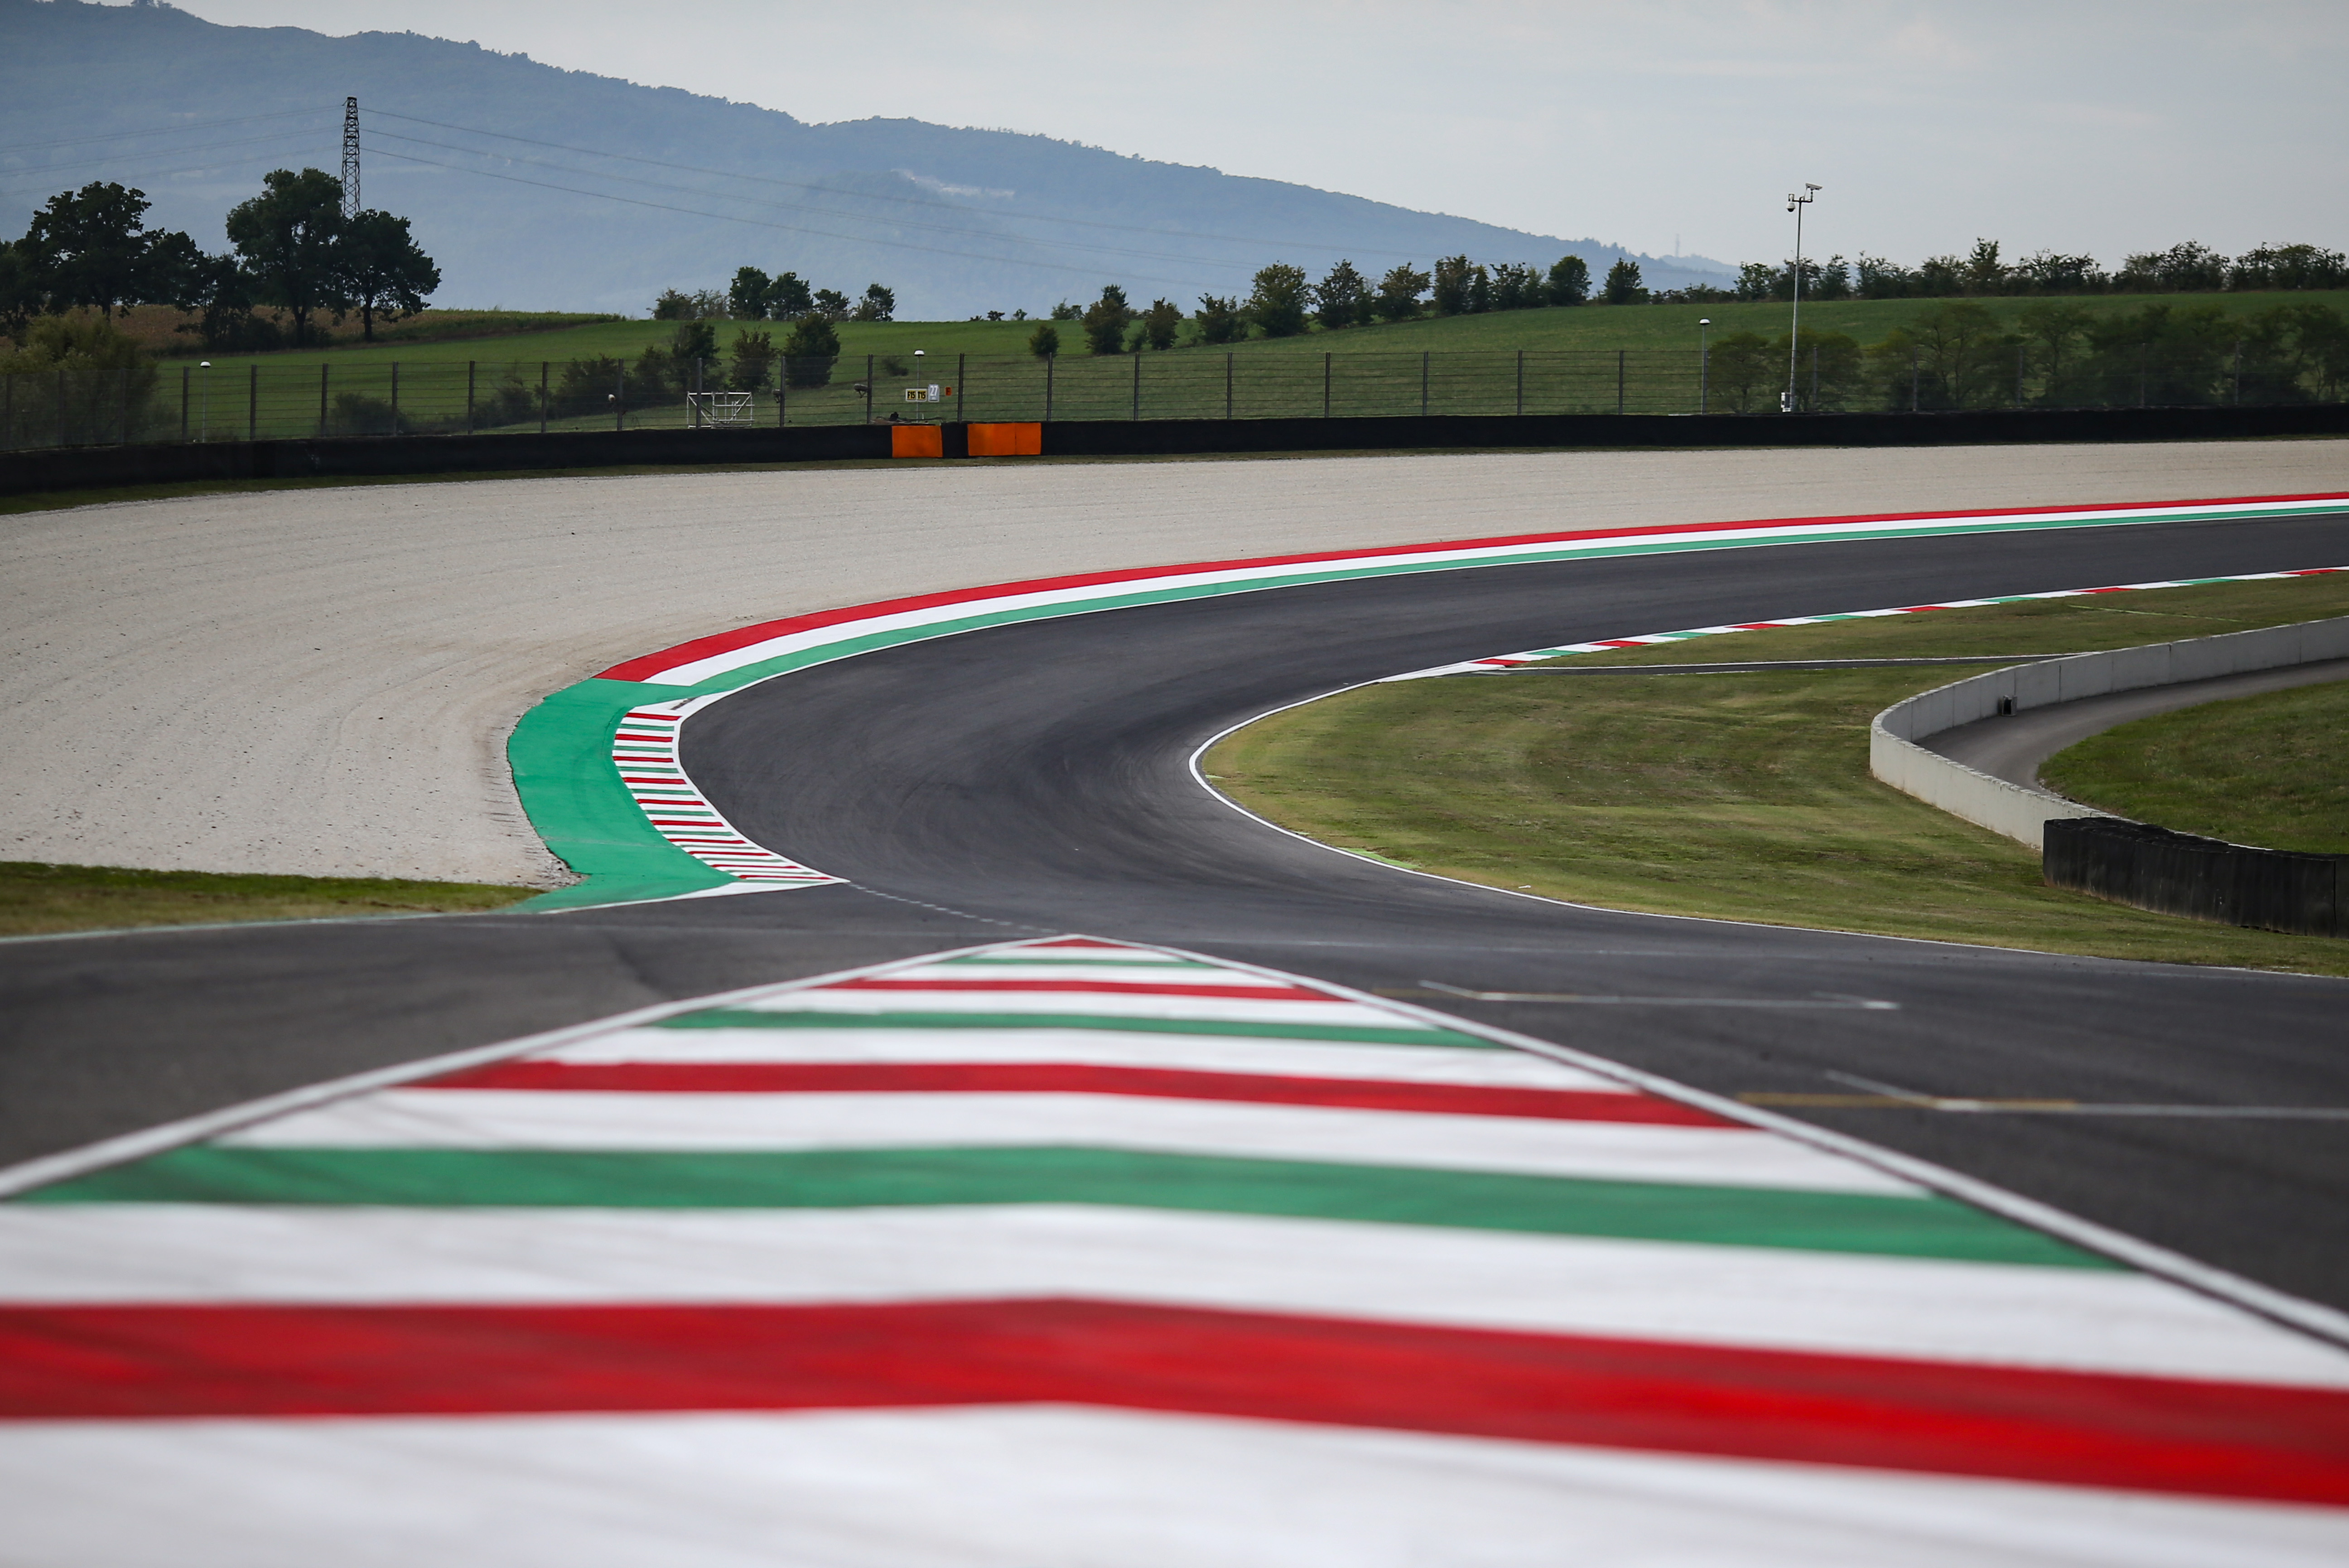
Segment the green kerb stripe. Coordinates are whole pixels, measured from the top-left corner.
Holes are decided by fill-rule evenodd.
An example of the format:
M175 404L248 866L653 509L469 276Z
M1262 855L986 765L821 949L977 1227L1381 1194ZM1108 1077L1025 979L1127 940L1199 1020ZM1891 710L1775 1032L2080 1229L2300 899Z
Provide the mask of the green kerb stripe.
M450 1207L581 1207L623 1209L853 1208L1051 1202L1091 1204L2100 1269L2108 1262L1947 1199L1630 1182L1065 1147L864 1149L792 1152L646 1153L195 1147L33 1191L16 1201L40 1203L127 1201Z
M671 1029L1046 1029L1120 1031L1167 1034L1233 1036L1506 1050L1510 1047L1456 1032L1438 1029L1164 1019L1059 1013L885 1012L773 1012L715 1008L669 1017L652 1026Z

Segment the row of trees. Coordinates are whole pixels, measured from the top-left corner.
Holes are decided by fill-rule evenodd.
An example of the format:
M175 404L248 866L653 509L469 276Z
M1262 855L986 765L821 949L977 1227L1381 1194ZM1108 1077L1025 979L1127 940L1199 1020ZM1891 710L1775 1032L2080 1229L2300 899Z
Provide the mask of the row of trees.
M162 305L200 316L181 329L199 332L206 348L225 350L308 344L319 335L322 316L337 323L355 313L370 340L376 325L420 311L440 283L439 268L415 243L407 219L372 209L344 216L340 180L315 169L271 171L261 193L231 208L224 221L230 253L207 255L186 233L147 229L150 202L143 191L99 182L48 199L21 238L0 244L0 327L22 343L36 319L82 308L109 316L138 305ZM286 327L257 313L269 306L284 311Z
M869 285L859 300L853 302L841 291L813 287L792 271L771 277L760 268L740 267L728 289L694 291L665 290L657 299L653 318L679 320L797 321L811 317L835 323L845 320L885 322L893 320L895 304L895 291L877 282Z
M2230 315L2218 304L2149 304L2134 312L2099 313L2059 298L2033 302L2007 321L1977 300L1947 301L1866 348L1847 334L1803 330L1798 340L1739 331L1714 339L1706 366L1711 407L1717 411L1761 411L1776 407L1793 369L1797 407L1805 410L2199 403L2231 400L2267 403L2340 400L2349 390L2349 318L2319 301L2281 305L2247 317Z
M2188 241L2160 251L2128 255L2117 270L2107 272L2091 256L2043 250L2011 263L2003 259L2000 242L1979 238L1968 254L1930 257L1912 269L1863 253L1855 265L1840 255L1802 263L1802 290L1805 299L1939 297L2332 289L2349 287L2349 255L2312 244L2262 245L2231 259L2198 242ZM1688 290L1688 298L1786 301L1794 292L1795 270L1791 264L1745 263L1733 290Z
M1318 283L1298 265L1278 262L1257 272L1248 296L1202 296L1191 320L1197 342L1226 345L1257 335L1276 338L1385 322L1587 303L1591 293L1588 265L1579 256L1567 255L1545 271L1526 264L1479 264L1459 255L1438 259L1431 275L1405 263L1390 269L1375 285L1349 261L1340 259ZM1091 354L1105 355L1175 347L1187 317L1180 306L1163 297L1139 309L1118 285L1109 285L1090 306L1061 303L1030 337L1030 351L1043 357L1062 351L1061 324L1071 324ZM1628 288L1643 299L1637 265L1621 261L1609 275L1609 298L1622 293L1620 274L1628 273Z

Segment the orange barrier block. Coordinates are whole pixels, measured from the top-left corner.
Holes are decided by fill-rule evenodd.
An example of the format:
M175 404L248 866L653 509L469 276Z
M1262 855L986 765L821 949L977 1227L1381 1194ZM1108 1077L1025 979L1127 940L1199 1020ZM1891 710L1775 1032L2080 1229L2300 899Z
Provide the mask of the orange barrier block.
M968 455L972 457L1025 455L1041 455L1041 424L1035 422L998 423L974 423L968 426Z
M898 425L891 428L893 458L941 458L944 454L942 428L935 425Z

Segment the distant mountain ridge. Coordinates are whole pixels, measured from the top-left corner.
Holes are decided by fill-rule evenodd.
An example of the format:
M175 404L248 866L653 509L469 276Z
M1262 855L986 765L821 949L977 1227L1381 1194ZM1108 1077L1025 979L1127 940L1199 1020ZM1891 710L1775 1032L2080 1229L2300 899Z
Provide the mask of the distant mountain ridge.
M221 216L273 167L338 169L342 99L361 102L365 202L406 214L443 270L440 304L644 312L660 288L720 286L739 265L789 271L853 295L875 279L896 289L900 316L937 318L1089 299L1112 281L1143 302L1161 294L1189 309L1201 293L1245 293L1250 274L1277 259L1319 273L1343 255L1373 278L1401 260L1426 268L1439 254L1543 265L1576 253L1598 273L1629 254L1652 287L1728 282L1734 269L1705 258L1646 256L1593 240L1543 236L1293 184L1135 158L1042 136L883 119L812 125L778 110L630 83L410 33L331 36L298 28L223 27L158 3L110 7L68 0L0 0L0 231L14 236L49 193L95 179L121 180L154 198L150 223L189 231L208 250L224 249Z

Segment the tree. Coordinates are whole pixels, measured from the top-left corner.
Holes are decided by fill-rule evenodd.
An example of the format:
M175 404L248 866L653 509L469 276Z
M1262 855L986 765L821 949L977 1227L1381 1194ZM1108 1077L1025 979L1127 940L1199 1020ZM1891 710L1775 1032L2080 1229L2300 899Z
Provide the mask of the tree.
M1422 313L1420 296L1430 288L1430 276L1404 263L1390 270L1381 281L1373 308L1381 319L1391 322L1417 318Z
M729 317L740 320L756 320L767 318L770 309L769 297L773 283L762 270L749 265L738 269L729 288Z
M1551 306L1580 306L1588 300L1592 284L1587 262L1581 256L1569 254L1562 257L1548 269L1546 293Z
M837 322L850 317L852 306L846 296L838 291L831 289L818 289L812 295L810 314L828 322Z
M1707 360L1709 403L1742 414L1772 406L1781 387L1785 360L1783 349L1776 349L1762 336L1750 330L1722 334L1710 347Z
M1491 269L1491 308L1503 311L1540 307L1547 302L1542 276L1529 264L1496 263Z
M1845 334L1817 331L1805 327L1795 339L1782 334L1769 348L1773 366L1783 367L1788 363L1790 346L1796 374L1794 387L1795 410L1811 413L1843 409L1851 394L1861 388L1864 379L1863 351L1857 340Z
M1230 296L1202 296L1196 317L1202 342L1210 345L1225 345L1243 339L1247 336L1247 323L1240 312L1237 300Z
M1060 347L1060 337L1057 326L1050 319L1039 323L1029 339L1029 349L1032 356L1042 358L1050 358L1057 356Z
M886 322L894 319L895 292L875 281L870 284L854 308L852 318L859 321L873 322Z
M794 272L788 271L773 278L769 286L763 302L764 315L778 320L796 320L814 309L814 297L810 286Z
M657 298L653 312L653 320L690 320L696 315L694 296L673 288L664 289Z
M22 242L23 254L47 309L57 312L88 306L109 314L143 296L149 237L143 231L143 215L150 204L142 192L111 182L91 182L79 191L57 193L35 214Z
M1606 304L1619 305L1646 302L1649 296L1637 264L1627 256L1619 258L1610 267L1605 279L1603 297Z
M1890 261L1861 253L1857 265L1857 294L1863 299L1882 299L1902 297L1911 292L1911 275L1908 270ZM1740 298L1745 297L1741 286Z
M336 249L341 228L342 187L339 180L314 168L297 173L281 169L264 176L264 193L233 207L225 223L229 239L257 284L261 301L285 307L291 317L295 345L309 342L311 317L320 310L332 310L338 320L347 300L340 289Z
M2216 292L2224 286L2228 259L2199 242L2186 241L2165 251L2128 256L2113 282L2121 290L2137 292Z
M2312 244L2301 244L2285 245L2261 245L2239 256L2227 271L2230 289L2336 289L2349 285L2349 256Z
M0 242L0 334L20 338L30 318L38 312L42 300L36 288L29 257L19 242Z
M1306 329L1309 284L1303 269L1286 263L1276 263L1259 270L1253 278L1253 289L1245 310L1247 319L1269 338L1301 335Z
M2022 308L2016 319L2041 377L2042 402L2069 401L2067 374L2072 370L2071 349L2095 318L2095 314L2085 306L2052 301L2037 301Z
M1136 316L1121 286L1112 284L1105 286L1099 299L1083 312L1081 317L1081 327L1091 351L1095 355L1116 355L1124 351L1126 335Z
M1832 255L1824 263L1806 264L1806 298L1825 302L1849 299L1853 294L1849 265L1839 254Z
M1154 350L1165 350L1174 346L1184 318L1181 309L1167 299L1157 298L1142 317L1142 341Z
M195 330L207 349L216 352L247 352L275 348L282 337L276 324L255 314L254 281L233 256L207 257L197 287L195 304L202 313L197 323L180 327L179 331Z
M1905 407L1913 398L1921 408L1960 408L2002 401L2013 387L2013 341L2005 336L1996 315L1976 300L1951 300L1894 331L1868 352L1877 362L1889 405Z
M1349 260L1340 259L1311 291L1317 320L1324 329L1340 329L1366 323L1371 319L1371 296L1369 283Z
M2082 254L2074 255L2044 250L2025 258L2014 268L2014 275L2026 291L2036 294L2075 294L2099 291L2106 282L2092 256Z
M359 313L365 340L372 341L372 329L378 314L390 322L423 310L427 297L440 286L440 269L411 238L409 220L383 212L367 209L345 221L334 251L338 296Z
M827 384L840 352L840 339L831 318L812 309L799 318L783 346L787 385L797 387L820 387Z
M2010 270L2000 261L2000 242L1979 237L1963 263L1961 276L1964 292L1969 296L1993 295L2004 292Z
M1446 317L1467 313L1471 307L1472 275L1482 269L1475 268L1464 254L1438 259L1434 265L1432 290L1433 309L1438 316Z
M770 383L779 352L769 331L742 329L738 332L730 351L731 364L729 383L733 389L755 392L765 389Z

